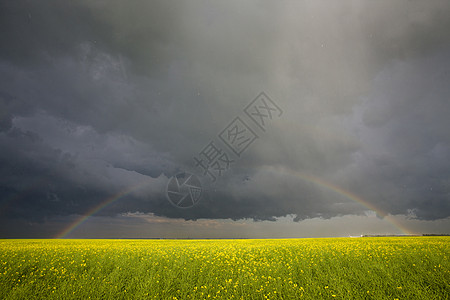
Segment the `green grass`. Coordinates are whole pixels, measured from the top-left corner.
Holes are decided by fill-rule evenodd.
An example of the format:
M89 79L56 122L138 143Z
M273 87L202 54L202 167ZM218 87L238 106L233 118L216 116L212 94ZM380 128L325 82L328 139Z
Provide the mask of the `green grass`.
M210 298L239 299L447 299L450 292L449 237L398 237L392 238L344 238L322 239L258 240L0 240L0 299L43 299L188 299L206 299Z

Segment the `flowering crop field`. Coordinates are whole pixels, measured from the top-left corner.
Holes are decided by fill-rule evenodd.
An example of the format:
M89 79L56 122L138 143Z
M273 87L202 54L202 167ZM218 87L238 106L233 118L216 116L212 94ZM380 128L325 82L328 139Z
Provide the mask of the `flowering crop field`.
M450 237L394 237L386 238L277 239L273 240L0 240L0 299L160 299L206 299L211 298L234 299L449 299L450 291Z

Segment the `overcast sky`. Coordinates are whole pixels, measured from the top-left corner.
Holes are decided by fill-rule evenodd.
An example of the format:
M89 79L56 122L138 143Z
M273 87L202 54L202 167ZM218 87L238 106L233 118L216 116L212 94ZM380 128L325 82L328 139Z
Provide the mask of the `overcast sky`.
M356 235L362 233L402 233L401 227L417 233L450 233L450 24L450 3L445 1L227 1L222 3L206 1L19 1L0 1L0 237L54 237L107 200L116 198L71 232L67 237L291 237ZM181 172L189 172L198 179L203 192L194 207L180 209L170 203L167 194L169 179ZM198 163L210 145L214 145L220 152L221 164L226 157L231 163L219 174L211 164L207 174ZM233 128L244 128L247 136L236 137L231 147L225 143ZM251 114L255 106L262 115ZM233 145L241 148L234 152Z

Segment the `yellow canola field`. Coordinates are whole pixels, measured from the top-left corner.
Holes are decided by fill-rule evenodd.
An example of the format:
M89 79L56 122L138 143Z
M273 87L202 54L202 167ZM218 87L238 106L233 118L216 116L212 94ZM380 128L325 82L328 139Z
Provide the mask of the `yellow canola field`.
M0 240L0 299L206 299L449 299L450 291L450 237L404 237L378 238L285 239L261 240Z

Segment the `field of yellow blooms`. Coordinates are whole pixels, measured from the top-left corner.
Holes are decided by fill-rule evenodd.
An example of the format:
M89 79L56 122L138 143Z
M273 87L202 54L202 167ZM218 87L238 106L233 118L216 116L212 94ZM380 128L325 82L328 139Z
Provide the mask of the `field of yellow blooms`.
M448 299L450 292L450 237L398 237L392 238L343 238L321 239L245 240L0 240L0 299L193 299L221 298L228 299Z

